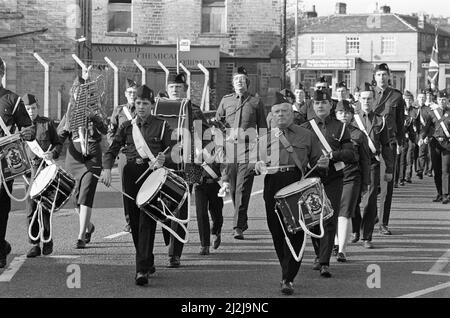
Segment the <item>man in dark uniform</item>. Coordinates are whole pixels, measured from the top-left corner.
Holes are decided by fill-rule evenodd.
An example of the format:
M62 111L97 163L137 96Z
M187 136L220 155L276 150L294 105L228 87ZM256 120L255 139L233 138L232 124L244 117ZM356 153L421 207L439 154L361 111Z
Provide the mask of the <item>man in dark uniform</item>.
M128 121L128 119L123 110L125 106L129 111L133 118L135 115L135 102L137 89L138 85L134 80L127 79L127 86L125 91L125 95L127 100L127 104L119 105L116 107L114 109L110 119L110 124L108 128L107 137L108 143L111 145L118 128L123 122ZM119 154L118 159L119 159L118 164L119 171L121 178L122 190L123 188L123 168L126 164L126 157L124 153L126 149L122 149ZM124 232L130 232L129 216L126 214L128 210L125 210L125 216L126 224L124 228Z
M413 107L413 103L414 99L412 93L407 90L406 89L403 96L405 101L404 124L404 133L403 146L399 157L397 161L398 163L399 169L396 169L395 182L396 184L399 180L399 185L403 186L407 183L412 183L412 174L414 162L414 154L416 142L416 135L417 129L415 120L417 116L417 109Z
M222 188L230 190L231 196L234 206L233 235L235 239L244 239L243 232L248 228L247 219L247 213L254 177L254 171L249 166L248 160L234 155L241 146L248 147L249 140L255 140L257 135L257 131L263 129L267 129L265 110L262 101L258 98L251 95L248 91L248 87L250 83L245 68L239 67L237 73L233 75L233 85L235 93L224 96L219 105L216 115L216 120L225 121L232 132L227 143L231 149L235 150L231 156L227 152L227 166L225 175L222 176L223 183Z
M448 97L447 93L445 90L438 92L437 97L438 107L428 113L425 117L425 126L422 132L421 140L429 136L431 137L430 145L432 162L433 166L435 183L438 193L438 197L434 200L435 202L442 201L443 204L447 204L450 202L449 191L450 156L450 106L448 102Z
M34 95L30 94L25 94L22 98L23 102L36 130L36 141L44 152L44 158L42 158L37 155L27 146L27 153L32 165L32 179L36 176L35 174L43 159L48 160L53 160L58 158L63 146L58 136L54 122L48 118L39 115L38 113L39 105ZM33 246L27 254L28 258L36 257L41 255L40 240L39 238L34 240L29 236L29 241ZM27 214L28 224L32 223L33 215L37 207L37 203L29 197L27 200ZM50 232L50 211L46 211L43 214L43 225L44 229L43 234L45 238L49 236ZM47 255L51 254L53 250L53 241L43 242L42 254ZM36 219L32 226L31 233L32 237L38 237L39 231L39 225Z
M361 112L355 115L354 125L364 131L367 137L371 153L370 184L367 191L362 193L362 197L360 207L361 214L357 213L353 219L353 230L355 238L352 242L359 240L361 230L363 245L366 248L373 248L372 239L372 235L377 214L377 198L380 179L380 161L386 162L382 169L385 169L383 178L386 182L390 182L393 178L394 157L392 143L393 138L390 135L385 116L379 114L374 111L373 96L373 92L370 86L366 84L366 88L361 93L360 99L361 105ZM360 122L363 126L358 125L357 116L359 117Z
M276 202L274 198L275 194L282 188L300 180L303 177L302 172L307 170L308 163L311 168L317 163L320 169L327 169L329 164L329 159L323 155L319 144L313 133L306 129L294 124L294 116L291 104L286 102L272 105L271 112L273 115L273 128L279 128L287 141L285 146L291 145L295 153L289 152L281 141L276 141L277 147L269 147L270 155L269 159L267 153L260 151L260 159L255 166L255 171L259 174L265 170L269 171L264 180L264 197L267 222L282 271L281 292L286 295L291 295L294 291L293 282L299 270L301 263L301 259L298 263L294 258L285 240L283 229L275 210ZM285 230L289 239L293 246L295 253L299 253L303 243L304 235L303 230L293 234ZM263 140L262 145L273 145L272 138L276 136L272 134L267 134L268 140ZM274 157L280 159L276 162L268 162L268 160ZM278 156L273 156L272 151L278 151ZM270 166L268 170L266 164Z
M326 176L321 178L326 193L331 203L334 213L332 218L328 219L325 225L324 235L322 239L312 238L313 246L315 251L316 257L314 265L314 270L320 270L321 277L332 277L328 269L334 243L343 187L343 169L346 163L355 163L356 157L348 128L334 117L330 115L332 108L329 93L319 90L314 93L314 101L313 105L315 113L315 117L301 126L314 132L318 139L323 151L330 158L330 162ZM319 224L313 230L316 234L320 233ZM320 140L321 136L324 139Z
M162 167L165 161L170 158L170 150L165 156L163 152L171 143L171 130L167 122L152 115L151 112L155 102L153 90L144 85L137 88L137 97L135 103L137 115L133 121L126 121L119 128L114 137L114 139L103 159L103 171L100 179L106 186L110 186L111 182L111 169L118 154L124 146L127 163L124 167L123 173L124 187L124 192L135 199L145 179L140 180L136 185L136 181L148 168L148 159L143 159L139 154L136 149L133 132L134 121L139 128L146 143L152 153L155 157L156 161L153 167L155 169ZM148 275L155 272L153 250L156 227L156 221L138 208L135 201L128 198L124 199L124 209L128 210L128 214L130 218L131 233L136 251L136 274L135 281L137 285L144 285L148 283Z
M403 144L403 138L404 134L403 129L405 104L401 92L389 86L390 71L387 64L383 63L376 66L374 73L374 78L376 82L375 93L374 113L375 112L381 115L385 115L387 128L391 137L394 137L392 147L398 149L394 154L394 163L398 155L401 151ZM394 186L394 180L385 181L389 179L384 176L387 170L385 161L381 159L381 174L380 179L381 190L380 197L380 208L378 218L380 223L379 230L381 235L391 235L388 225L391 208L393 190ZM394 169L399 168L394 165Z
M308 103L306 103L301 107L297 110L300 114L301 121L302 123L310 120L314 118L315 117L315 113L313 105L312 101ZM325 78L326 77L320 77L322 78L318 79L315 85L314 90L316 91L320 91L325 92L329 95L330 95L329 90L329 85ZM334 114L334 110L332 110L330 114Z
M429 107L425 105L426 97L425 89L417 96L417 115L416 119L417 135L418 139L417 142L418 146L417 171L417 175L419 179L423 179L423 175L428 173L431 163L429 159L429 142L428 138L421 139L421 133L425 125L425 118L430 110L431 111Z
M16 125L23 139L31 141L35 138L35 130L31 120L19 96L3 87L0 81L0 116L4 123L11 133L15 133L15 127ZM4 268L6 265L6 260L7 256L11 251L11 245L5 240L9 213L11 208L11 200L7 192L2 183L0 187L0 268ZM5 65L1 57L0 59L0 80L4 77L5 71ZM6 183L9 192L12 191L14 179ZM5 136L7 134L0 128L0 138Z

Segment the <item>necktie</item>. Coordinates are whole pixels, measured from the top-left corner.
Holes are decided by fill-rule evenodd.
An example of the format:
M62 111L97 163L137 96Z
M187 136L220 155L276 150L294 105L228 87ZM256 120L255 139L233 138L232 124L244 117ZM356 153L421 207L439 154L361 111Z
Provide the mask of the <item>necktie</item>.
M237 140L239 135L238 132L239 127L240 123L242 107L243 99L243 95L239 96L239 102L238 107L234 121L233 126L233 139L236 140Z
M280 145L280 149L281 149L280 153L279 164L281 166L288 165L289 159L289 153L281 143ZM280 129L283 134L286 138L286 139L288 138L288 134L287 129Z

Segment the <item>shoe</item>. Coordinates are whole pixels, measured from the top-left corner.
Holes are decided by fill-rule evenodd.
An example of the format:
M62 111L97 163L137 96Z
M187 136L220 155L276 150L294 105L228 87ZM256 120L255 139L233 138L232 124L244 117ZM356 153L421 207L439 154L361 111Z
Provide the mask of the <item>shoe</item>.
M417 177L421 180L423 179L423 173L417 173Z
M401 181L400 184L400 186L405 186L405 181ZM395 186L394 185L394 187L395 187ZM397 187L398 189L398 186Z
M28 258L33 258L41 255L41 249L39 245L34 245L29 251L26 256Z
M432 172L430 172L426 175L429 177L433 177L433 176Z
M43 243L42 254L44 255L48 255L52 254L53 250L53 242L51 239L51 241L47 243Z
M391 231L389 230L387 226L383 225L381 225L379 229L379 233L382 235L392 235Z
M448 195L446 196L444 196L442 202L442 204L448 204L450 201L450 199Z
M411 184L412 182L412 180L410 179L406 179L406 183L407 183Z
M201 247L199 254L200 255L209 255L210 253L209 251L209 247L207 246L203 247Z
M314 261L313 268L313 270L320 270L321 266L319 260L319 259L317 256Z
M399 183L394 183L394 186L392 187L397 188L399 187L398 184Z
M351 243L357 243L360 239L360 233L353 233L352 236Z
M294 289L293 284L292 282L288 282L285 280L284 279L281 283L281 293L283 293L285 295L292 295L294 293Z
M147 285L148 283L148 273L137 272L139 273L136 274L135 281L136 285L141 286Z
M2 253L0 253L0 268L4 268L6 266L7 256L11 251L12 249L10 244L6 241L5 241L3 249L4 249L4 252Z
M131 233L131 228L129 224L126 224L123 230L123 232Z
M379 219L378 216L376 216L374 224L375 224L379 223Z
M371 241L365 240L363 240L363 247L367 249L373 249L373 243L372 245Z
M152 265L149 270L149 273L150 275L155 273L156 271L156 269L154 265Z
M85 240L79 239L78 239L76 243L76 249L84 249L86 246L86 244Z
M337 256L337 261L340 262L345 262L347 261L346 258L345 254L341 252L339 252Z
M179 267L181 263L180 260L180 256L173 256L169 259L169 263L168 267L171 268L177 268Z
M85 237L85 242L86 244L90 243L92 234L94 233L95 229L95 227L93 223L92 226L91 230L86 232Z
M244 237L242 229L238 228L235 228L233 232L233 235L234 239L241 240L245 239L244 238Z
M338 245L334 245L332 250L332 254L333 256L337 256L338 254L339 247Z
M213 235L213 248L216 249L220 246L221 242L221 234L219 233L220 234Z
M442 202L443 198L442 195L437 195L437 197L433 200L431 201L434 202Z
M320 269L320 276L325 277L323 278L328 278L332 277L331 273L330 273L327 265L322 265Z

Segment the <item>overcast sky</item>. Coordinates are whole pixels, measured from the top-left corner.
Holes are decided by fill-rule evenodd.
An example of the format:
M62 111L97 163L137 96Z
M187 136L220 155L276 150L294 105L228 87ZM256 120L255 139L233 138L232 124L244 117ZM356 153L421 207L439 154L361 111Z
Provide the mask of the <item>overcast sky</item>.
M329 0L303 0L304 8L309 11L314 3L316 10L320 16L333 14L335 11L335 6L336 2L343 2L347 4L347 13L369 13L373 12L376 2L379 6L387 5L391 7L391 12L394 13L409 14L422 11L428 14L431 14L437 17L439 16L450 17L450 1L446 0L388 0L384 1L368 0L345 0L341 1ZM295 7L295 0L288 0L286 1L293 3Z

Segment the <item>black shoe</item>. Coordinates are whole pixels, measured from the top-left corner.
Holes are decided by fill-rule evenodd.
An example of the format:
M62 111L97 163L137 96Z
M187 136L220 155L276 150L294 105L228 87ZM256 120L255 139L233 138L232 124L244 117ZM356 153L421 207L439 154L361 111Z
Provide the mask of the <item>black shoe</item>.
M389 230L387 226L383 225L381 225L379 229L379 233L382 235L392 235L391 231Z
M417 173L417 177L421 180L423 179L423 174L421 173Z
M333 256L337 256L338 255L339 247L338 245L334 245L332 250L332 254Z
M321 266L319 260L319 259L317 256L314 261L313 268L313 270L320 270Z
M442 195L437 195L437 197L433 200L431 201L434 202L442 202L443 198Z
M156 269L154 265L150 267L149 272L150 275L155 273L156 271Z
M412 182L412 180L410 179L406 179L406 183L407 183L411 184Z
M281 283L281 293L283 293L285 295L292 295L294 293L294 289L293 284L292 282L288 282L285 280L284 279Z
M220 246L221 242L221 234L219 233L215 235L213 235L214 240L213 238L213 248L216 249Z
M328 278L332 277L331 273L330 273L327 265L322 265L320 269L320 276L325 277L323 278Z
M48 255L52 254L53 250L53 242L51 239L51 241L47 243L43 243L42 254L44 255Z
M95 229L95 227L93 223L92 226L91 230L86 232L85 237L85 242L86 244L90 243L92 234L94 233Z
M176 268L180 267L181 264L180 260L180 256L173 256L169 259L169 263L168 267L171 268Z
M397 188L399 187L398 184L399 183L394 183L394 186L392 187Z
M400 184L400 186L405 186L405 181L401 181ZM395 186L394 185L394 187L395 187ZM397 185L397 187L398 187L398 186Z
M84 249L86 246L85 240L78 239L75 246L76 249Z
M357 243L360 239L360 233L354 233L353 232L352 237L351 243Z
M372 245L371 241L365 240L363 240L363 247L367 249L373 249L373 243Z
M345 262L347 261L346 258L345 254L341 252L339 252L337 256L337 261L340 262Z
M29 251L26 256L28 258L33 258L41 255L41 249L39 245L36 245L32 247Z
M234 239L240 240L244 240L244 237L242 229L239 228L235 228L233 231L233 235Z
M448 195L446 196L444 196L442 202L442 204L448 204L450 201L450 199Z
M200 255L208 255L210 254L209 250L209 246L204 246L206 247L201 247L199 254Z
M139 272L136 274L135 281L136 285L141 286L143 286L148 284L148 273L145 273Z
M0 268L4 268L6 266L7 256L11 251L12 249L10 244L6 241L5 242L3 248L3 252L0 251Z

